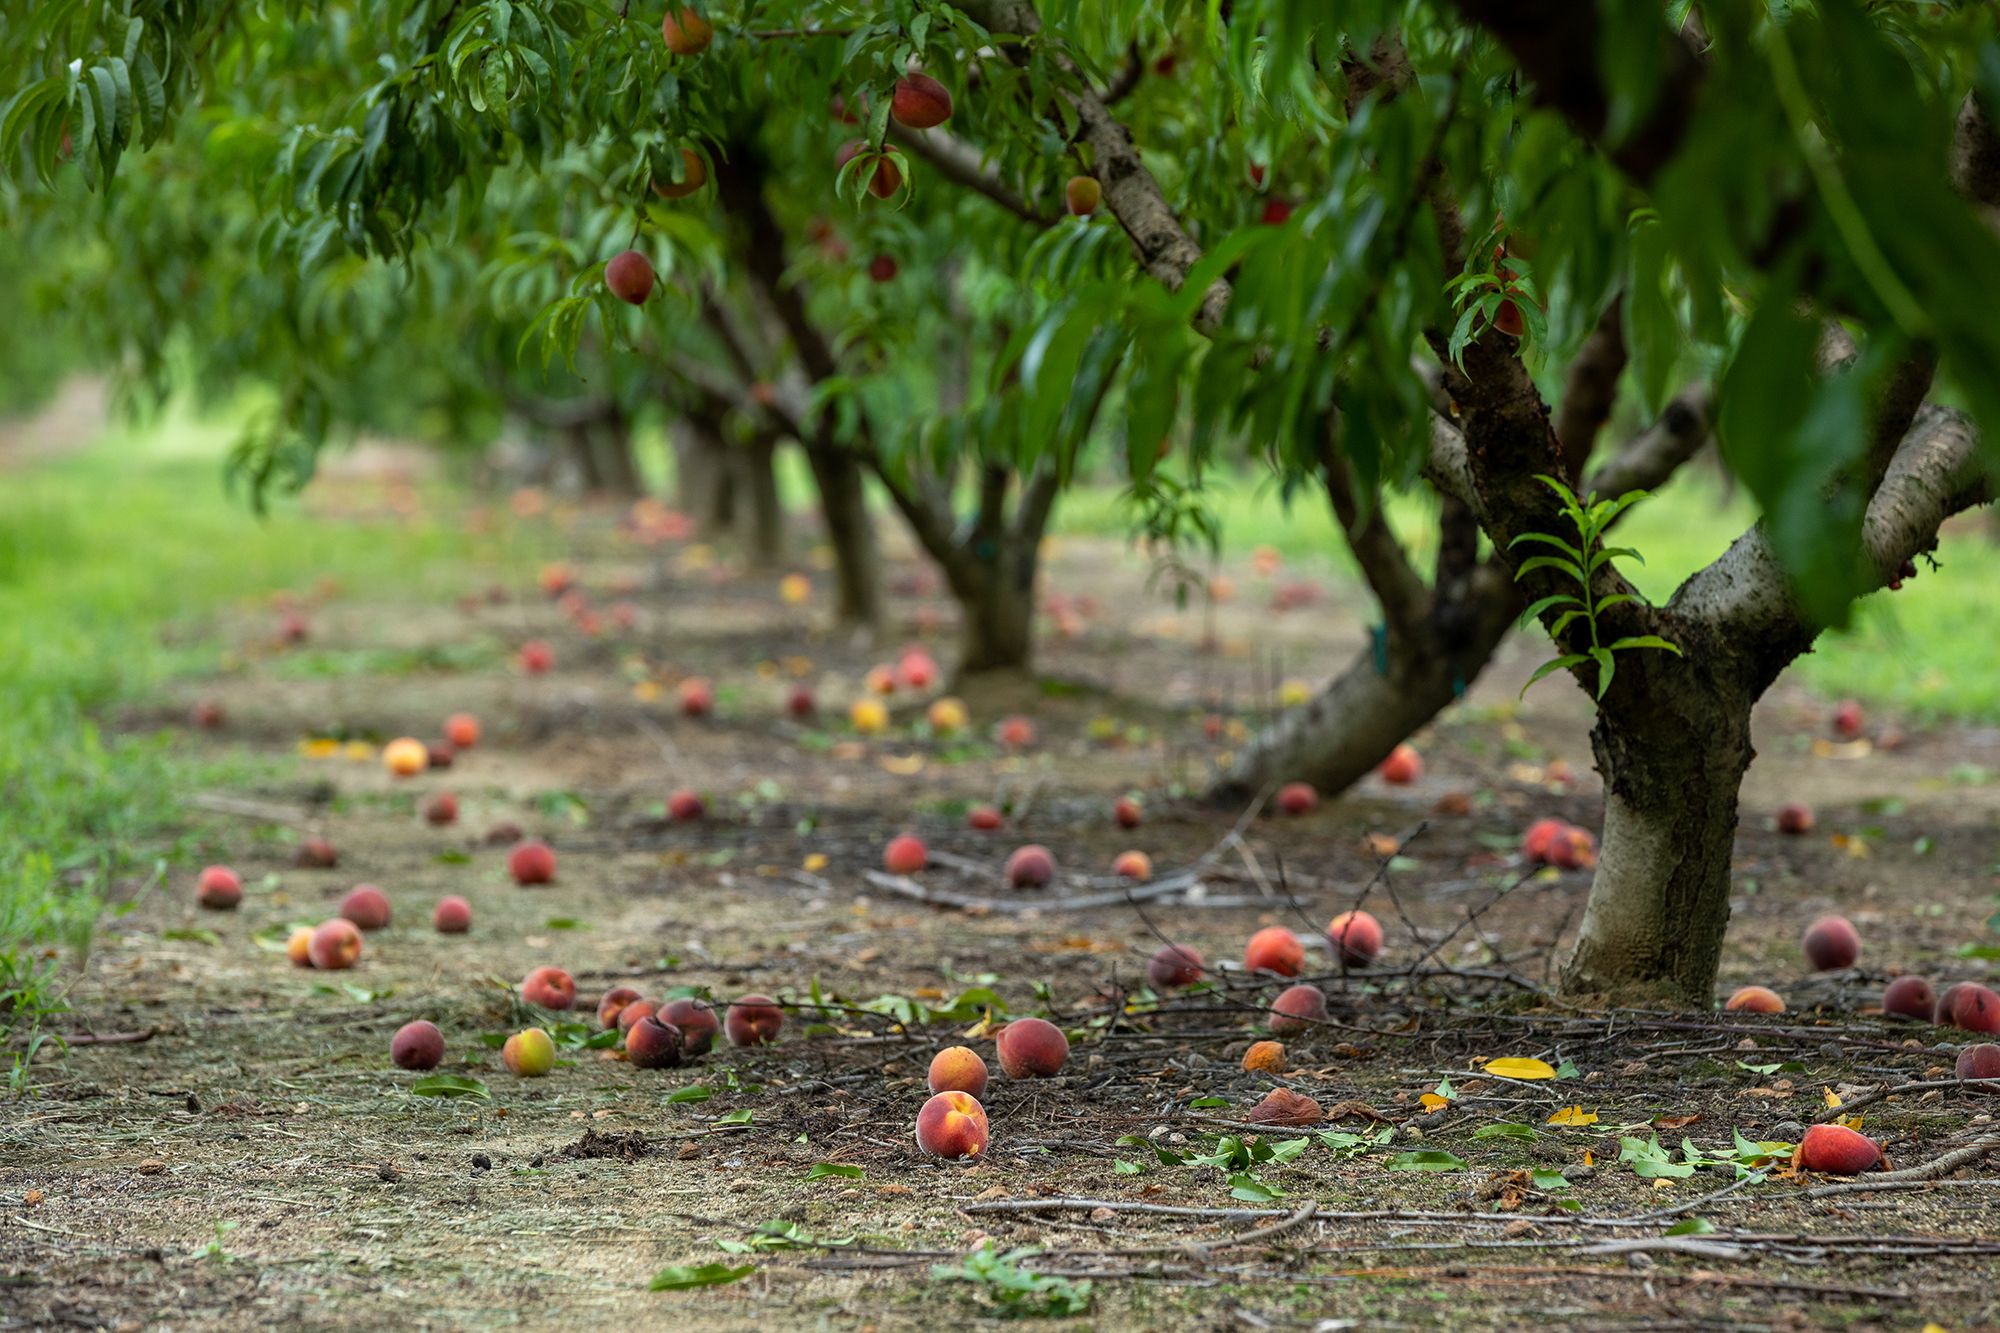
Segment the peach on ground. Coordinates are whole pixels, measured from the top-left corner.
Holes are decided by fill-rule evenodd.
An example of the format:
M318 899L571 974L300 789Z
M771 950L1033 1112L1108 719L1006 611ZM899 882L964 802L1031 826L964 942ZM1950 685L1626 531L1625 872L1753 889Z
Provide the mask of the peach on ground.
M628 1032L633 1025L641 1019L659 1012L660 1007L655 1001L648 999L641 999L628 1002L621 1007L615 1019L615 1024L621 1034Z
M974 1095L962 1091L944 1091L931 1096L920 1109L916 1122L916 1135L920 1148L929 1155L955 1160L978 1157L986 1150L989 1140L989 1126L983 1107Z
M884 867L890 874L908 876L923 870L928 863L928 851L922 840L910 834L901 834L890 840L883 853Z
M1069 1054L1069 1043L1063 1031L1054 1024L1038 1017L1010 1021L1000 1032L996 1041L997 1055L1003 1071L1011 1078L1051 1077L1060 1071Z
M657 1014L641 1017L625 1031L625 1047L628 1061L636 1067L648 1069L672 1068L682 1064L684 1049L683 1035L677 1026L660 1021Z
M897 682L904 687L914 690L928 689L938 678L939 670L935 659L927 652L921 649L912 649L905 652L899 660L896 669Z
M1725 1004L1725 1010L1753 1013L1774 1014L1785 1012L1784 1000L1774 991L1762 986L1751 985L1740 988L1731 995Z
M1383 942L1383 932L1378 920L1365 910L1354 910L1337 914L1328 924L1327 935L1338 957L1346 967L1368 967L1379 956Z
M1555 841L1567 827L1563 820L1553 818L1543 818L1533 822L1524 833L1521 846L1523 858L1532 864L1548 864L1552 858L1552 848Z
M662 1020L679 1028L683 1035L683 1045L686 1056L697 1057L706 1054L713 1046L716 1037L720 1031L720 1021L711 1005L699 998L685 997L670 1001L659 1007L658 1014Z
M714 708L714 698L712 688L705 679L694 678L682 682L678 688L678 699L682 714L691 717L707 716Z
M1164 944L1149 959L1147 971L1149 983L1158 990L1192 985L1204 976L1205 962L1201 954L1191 946Z
M460 749L469 749L478 743L481 733L479 721L469 713L460 712L449 715L444 724L444 736L453 745Z
M1566 825L1553 838L1549 847L1549 862L1560 869L1569 870L1589 869L1596 864L1597 852L1595 839L1589 832L1573 825Z
M1300 781L1284 784L1276 794L1275 803L1280 812L1287 815L1298 816L1309 812L1317 805L1318 795L1312 784Z
M518 657L519 663L525 673L535 675L544 674L551 670L554 664L554 654L552 648L546 642L535 640L523 644L519 651Z
M553 1069L555 1060L555 1046L547 1032L538 1027L531 1027L508 1037L502 1048L502 1061L508 1070L520 1077L544 1077Z
M1272 1033L1279 1036L1288 1036L1309 1031L1316 1022L1323 1021L1327 1015L1326 995L1316 986L1302 983L1291 987L1280 994L1270 1007L1268 1026Z
M1794 1160L1799 1169L1839 1175L1856 1175L1875 1167L1881 1161L1881 1149L1875 1141L1848 1127L1834 1124L1818 1124L1809 1128L1795 1150Z
M1981 1043L1966 1047L1960 1052L1955 1062L1955 1076L1961 1079L2000 1079L2000 1046L1992 1043ZM1982 1090L1992 1092L2000 1092L2000 1087Z
M1324 1111L1316 1099L1283 1087L1273 1089L1246 1113L1245 1119L1255 1123L1278 1126L1304 1127L1320 1123L1324 1118Z
M1245 950L1244 963L1247 970L1269 972L1288 977L1298 975L1303 966L1305 954L1304 946L1293 932L1281 926L1271 926L1259 930L1250 937Z
M1004 747L1010 749L1022 749L1034 744L1036 734L1034 725L1028 718L1016 715L1008 717L1001 722L997 732L999 743Z
M352 967L362 953L362 935L352 921L337 917L323 923L314 930L307 949L313 967L324 970L342 970Z
M701 819L705 813L705 804L701 796L692 790L680 789L670 794L666 806L669 818L676 822L690 822Z
M1142 810L1140 804L1131 797L1119 797L1113 804L1113 817L1119 827L1129 829L1138 827L1142 820Z
M435 1068L442 1060L445 1049L443 1036L435 1025L425 1020L417 1020L406 1024L394 1034L391 1044L391 1059L397 1067L408 1070L426 1070Z
M1391 785L1409 785L1421 777L1423 770L1422 760L1416 749L1407 743L1400 743L1378 767L1378 773L1385 782Z
M961 700L951 697L934 700L927 709L927 719L933 731L941 735L951 735L963 730L970 724L969 712Z
M1153 870L1151 860L1143 851L1128 850L1116 857L1112 865L1112 874L1131 880L1149 880L1152 876Z
M1832 729L1836 735L1843 739L1853 739L1861 735L1864 725L1863 711L1857 701L1847 700L1838 704L1832 716Z
M288 959L295 966L309 968L313 966L310 950L310 945L315 931L311 927L301 926L294 929L288 939L286 949Z
M799 685L792 688L787 698L786 708L788 713L795 718L810 718L817 712L815 696L809 686Z
M1802 948L1808 960L1816 970L1824 971L1844 969L1854 965L1860 953L1861 943L1858 933L1849 921L1837 915L1829 915L1813 922L1807 929L1802 940Z
M388 927L391 919L391 905L385 893L379 888L370 884L360 884L344 896L339 907L339 915L352 922L363 931L371 931Z
M436 905L433 915L433 926L438 933L455 934L468 932L471 921L471 911L469 903L462 897L451 895L440 900Z
M1788 835L1802 835L1810 831L1814 826L1814 815L1809 807L1800 802L1789 802L1780 806L1776 816L1776 827L1779 832Z
M411 737L402 737L391 741L383 749L382 756L385 767L396 777L411 777L429 768L429 753L423 742Z
M447 769L453 766L456 756L456 748L447 741L439 740L427 746L427 766L433 769Z
M523 980L520 989L522 999L528 1003L552 1010L568 1010L575 1005L576 991L574 981L564 969L550 965L544 965L533 970Z
M441 792L431 796L424 806L423 813L425 820L432 825L442 826L456 822L459 812L457 799L453 793Z
M630 986L618 986L610 988L601 998L597 1010L599 1028L608 1029L616 1027L620 1011L627 1005L642 998L641 992Z
M994 806L982 804L971 807L967 813L967 824L969 828L982 831L991 831L999 829L1003 822L1001 812Z
M893 668L885 665L878 665L871 668L864 674L863 683L864 688L870 695L887 696L894 694L897 688L897 678Z
M854 701L849 710L850 724L856 732L863 734L877 734L886 730L889 724L888 710L879 700L865 697Z
M242 897L242 881L235 871L225 866L211 864L202 870L197 880L196 899L200 906L213 910L229 910L238 906Z
M1017 888L1037 888L1046 886L1053 879L1054 869L1052 856L1045 847L1035 844L1027 844L1017 849L1009 855L1004 867L1004 877L1009 886Z
M1882 1002L1883 1014L1917 1019L1928 1023L1932 1020L1937 1008L1937 997L1930 982L1921 976L1907 975L1894 979L1885 990Z
M1247 1072L1261 1072L1280 1075L1288 1069L1287 1052L1283 1044L1273 1040L1260 1040L1252 1044L1245 1053L1242 1060L1242 1068Z
M968 1094L976 1098L984 1095L989 1076L987 1065L978 1053L966 1046L951 1046L938 1051L930 1062L927 1073L927 1085L932 1093L954 1091Z
M2000 1033L2000 996L1986 986L1974 983L1961 983L1951 989L1948 1018L1951 1025L1967 1031L1985 1034Z
M724 1024L724 1030L731 1044L739 1047L775 1043L784 1020L783 1011L772 998L757 993L739 998L729 1006Z
M489 845L511 845L521 841L523 833L519 825L509 821L503 821L489 828L482 840Z
M302 839L295 853L294 864L302 868L326 869L336 866L338 859L338 852L326 838L313 836Z
M538 840L533 840L516 845L509 855L507 868L518 885L537 885L554 881L556 869L554 853L547 844Z

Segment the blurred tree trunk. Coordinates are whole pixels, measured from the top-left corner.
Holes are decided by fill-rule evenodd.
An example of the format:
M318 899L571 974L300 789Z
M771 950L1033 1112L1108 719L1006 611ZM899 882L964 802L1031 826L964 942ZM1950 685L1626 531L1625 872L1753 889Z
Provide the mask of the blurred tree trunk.
M837 620L846 626L877 626L883 619L878 556L873 524L867 509L863 471L853 457L837 448L807 446L807 455L821 498L821 506L834 559Z
M735 490L740 502L739 526L747 560L753 568L768 569L778 564L784 553L783 527L784 519L775 472L776 439L768 434L740 442L730 453Z

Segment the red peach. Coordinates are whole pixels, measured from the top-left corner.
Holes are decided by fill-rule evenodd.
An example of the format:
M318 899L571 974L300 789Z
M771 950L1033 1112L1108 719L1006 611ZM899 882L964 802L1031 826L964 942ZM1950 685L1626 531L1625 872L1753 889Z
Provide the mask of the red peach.
M1358 910L1338 914L1328 924L1327 933L1336 953L1345 967L1353 968L1368 967L1379 956L1383 942L1383 931L1378 920L1366 911Z
M1120 798L1113 804L1113 817L1119 827L1127 829L1138 828L1142 819L1142 811L1138 802L1129 796Z
M298 867L320 869L332 868L337 865L338 853L332 844L324 838L315 836L302 839L295 853L294 862Z
M720 1023L713 1008L705 1001L698 998L681 998L669 1002L659 1008L658 1013L661 1020L679 1028L683 1035L683 1046L687 1056L696 1057L706 1054L712 1047L720 1029Z
M1931 984L1923 977L1910 975L1897 978L1885 989L1882 1002L1884 1014L1915 1019L1930 1023L1937 1009L1937 997Z
M769 996L754 994L742 997L729 1005L723 1028L731 1044L739 1047L775 1043L785 1017L782 1010Z
M538 586L550 598L559 598L570 592L575 585L576 577L574 570L565 562L558 561L544 565L538 574Z
M1563 821L1553 818L1543 818L1532 823L1524 833L1521 845L1522 857L1531 864L1549 864L1552 858L1552 849L1555 842L1568 826Z
M896 679L901 686L914 690L925 690L935 683L939 675L939 668L934 658L927 652L921 649L910 649L901 656L896 667Z
M676 822L691 822L701 819L705 813L705 803L699 794L691 790L681 789L670 794L667 803L667 812L670 819Z
M1069 1054L1069 1043L1063 1031L1054 1024L1039 1018L1013 1020L1000 1030L996 1043L998 1058L1002 1068L1009 1078L1019 1079L1054 1076L1060 1071Z
M391 917L391 904L385 893L373 884L356 885L342 900L339 907L339 915L352 922L364 932L388 927Z
M455 761L456 749L448 741L440 740L426 746L428 767L432 769L447 769L452 767Z
M1157 989L1167 989L1191 985L1200 980L1205 972L1205 961L1198 951L1188 946L1164 945L1150 957L1147 973L1149 983Z
M224 726L226 719L225 713L219 702L211 699L204 699L196 703L191 711L190 719L194 726L207 730L219 729Z
M1309 812L1317 805L1318 795L1313 785L1302 781L1285 784L1276 794L1275 803L1281 813L1292 816L1300 816Z
M656 270L647 255L637 250L629 249L616 254L607 262L604 272L605 285L614 296L631 305L643 305L654 290L657 278Z
M391 1061L399 1068L410 1070L433 1070L442 1060L445 1050L444 1039L439 1029L429 1021L417 1020L406 1024L393 1035L391 1046Z
M1776 827L1779 832L1788 835L1802 835L1810 831L1815 825L1814 815L1810 808L1802 803L1790 802L1780 806L1776 816Z
M1273 973L1283 976L1297 976L1302 969L1305 953L1303 945L1291 930L1278 926L1262 928L1251 936L1245 949L1244 963L1247 970Z
M1951 1025L1967 1031L1985 1034L2000 1033L2000 996L1986 986L1974 983L1961 983L1951 988L1948 1016Z
M1037 844L1028 844L1016 849L1008 856L1003 872L1008 886L1016 888L1041 888L1050 883L1054 873L1053 859L1047 849Z
M868 192L879 199L888 199L895 195L902 185L902 175L894 160L886 152L873 156L874 165L867 183ZM837 167L844 168L857 156L868 150L864 141L856 140L845 143L837 153Z
M1264 204L1260 214L1261 220L1265 225L1280 226L1289 220L1294 208L1291 202L1281 199L1271 199Z
M1974 1079L1989 1080L2000 1079L2000 1045L1982 1043L1969 1046L1959 1053L1955 1063L1955 1076L1961 1079ZM1981 1089L1987 1092L2000 1092L2000 1088Z
M443 730L445 738L453 745L460 749L470 749L480 740L481 730L477 720L472 714L460 712L452 714L446 719Z
M356 925L344 918L336 918L325 922L315 929L308 946L309 957L313 967L324 970L342 970L352 967L362 953L362 936Z
M1816 971L1837 970L1852 967L1858 959L1861 947L1859 936L1852 924L1841 916L1826 916L1812 923L1803 936L1802 949Z
M989 1129L986 1114L976 1097L963 1091L944 1091L936 1094L927 1100L919 1112L916 1123L916 1135L920 1148L930 1155L950 1159L976 1158L985 1151L989 1141Z
M660 1021L655 1014L640 1018L626 1030L625 1045L628 1061L636 1067L648 1069L676 1068L683 1062L683 1035L677 1026Z
M993 831L1002 827L1002 815L998 809L990 805L977 805L970 808L967 813L967 824L969 828L982 831Z
M1309 1030L1316 1022L1323 1021L1327 1015L1327 998L1318 987L1304 983L1290 987L1281 993L1271 1006L1267 1025L1274 1035L1281 1036L1294 1035Z
M1036 734L1034 725L1029 719L1019 716L1010 716L1000 723L997 734L999 742L1004 748L1016 750L1026 748L1034 743Z
M196 899L200 906L213 910L229 910L238 906L242 897L242 881L235 871L225 866L211 865L202 870L197 882Z
M438 933L453 934L467 933L471 923L471 909L466 899L455 894L439 900L433 912L433 926Z
M424 806L423 815L427 822L433 825L442 826L456 822L459 812L458 802L454 794L447 792L441 792L433 795Z
M884 850L883 859L884 868L891 874L906 876L920 872L926 867L928 859L927 848L921 839L909 834L903 834L891 839Z
M952 115L952 100L948 89L935 78L921 73L911 73L897 82L892 93L891 116L906 127L920 130L929 129L941 124Z
M483 841L489 845L510 845L519 842L523 836L522 828L510 821L504 821L491 827L484 836Z
M520 666L525 673L533 675L544 674L551 670L554 664L554 650L545 642L537 640L524 643L520 648L518 658Z
M656 1001L648 999L639 999L627 1003L621 1007L614 1021L617 1028L621 1034L628 1032L633 1025L643 1018L657 1014L661 1008Z
M714 708L714 699L712 690L706 679L692 678L682 682L678 688L679 708L686 717L706 717Z
M616 1027L619 1013L627 1005L644 997L637 989L627 986L617 986L609 989L601 998L596 1010L600 1028L607 1029Z
M1725 1010L1755 1013L1774 1014L1785 1012L1785 1003L1778 994L1766 987L1753 985L1740 988L1731 995L1725 1004Z
M1846 700L1837 705L1832 716L1831 723L1833 732L1842 739L1854 739L1862 733L1864 725L1862 709L1858 702L1851 700Z
M1872 1140L1848 1127L1834 1124L1821 1124L1810 1127L1794 1152L1794 1160L1799 1169L1838 1175L1856 1175L1875 1167L1881 1160L1881 1148Z
M300 926L294 929L287 942L286 951L289 960L295 967L308 968L313 966L310 954L310 945L314 932L311 927Z
M1141 850L1128 850L1116 857L1112 865L1112 874L1131 880L1149 880L1152 876L1153 870L1150 858Z
M1548 850L1550 863L1559 869L1568 870L1588 869L1596 865L1597 853L1595 838L1587 831L1572 825L1566 825L1552 839Z
M933 1094L944 1092L961 1092L977 1098L984 1095L989 1076L987 1065L978 1053L965 1046L953 1046L941 1050L934 1055L927 1072L927 1085Z
M1397 744L1390 754L1379 766L1377 771L1382 780L1391 785L1410 785L1422 775L1423 767L1421 757L1414 747L1407 743Z
M532 970L523 981L520 988L521 997L525 1002L549 1009L561 1011L573 1008L576 996L575 983L568 973L559 967L546 965Z
M502 1047L502 1060L507 1069L519 1077L544 1077L553 1069L555 1061L555 1048L552 1040L546 1032L539 1028L529 1028L510 1036Z
M713 40L713 26L707 18L692 8L681 6L677 10L670 7L662 18L663 42L674 55L686 57L695 56L706 50Z
M554 880L556 871L555 856L547 844L538 840L531 840L515 846L508 856L508 869L517 884L525 886L550 883Z
M793 717L802 719L814 716L816 712L816 700L811 688L802 684L792 687L787 699L787 711Z

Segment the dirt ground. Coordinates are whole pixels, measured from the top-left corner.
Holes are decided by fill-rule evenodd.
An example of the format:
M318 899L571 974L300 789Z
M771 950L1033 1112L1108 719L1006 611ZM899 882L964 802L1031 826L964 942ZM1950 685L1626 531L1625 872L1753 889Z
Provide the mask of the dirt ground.
M1582 1010L1541 991L1587 893L1587 874L1523 875L1514 847L1533 817L1599 822L1581 695L1557 682L1514 700L1538 654L1523 641L1420 744L1427 772L1404 789L1375 780L1297 820L1186 801L1234 740L1204 735L1205 713L1255 721L1283 680L1329 674L1365 633L1348 592L1321 571L1326 601L1274 615L1273 590L1302 576L1231 563L1235 596L1213 612L1177 610L1142 558L1111 543L1055 542L1041 684L971 691L972 740L916 735L922 704L899 694L890 736L859 738L844 723L864 670L916 641L949 662L951 607L905 553L891 571L902 627L875 646L820 632L826 577L803 608L703 547L630 541L611 509L576 523L576 568L598 610L629 601L637 623L590 639L532 586L468 587L465 606L408 607L355 587L314 601L307 644L277 649L271 608L175 629L239 645L232 670L112 721L236 762L239 783L186 795L203 858L234 865L248 889L235 913L198 911L187 869L132 889L71 996L70 1048L0 1120L0 1328L926 1328L1057 1308L1052 1325L1100 1328L2000 1328L2000 1162L1870 1190L1775 1169L1742 1185L1727 1161L1653 1181L1619 1159L1626 1136L1717 1155L1742 1139L1792 1142L1840 1096L1905 1169L1995 1133L1989 1099L1963 1089L1870 1090L1950 1077L1955 1034L1871 1014L1890 973L1991 979L1964 946L1991 944L2000 735L1917 730L1897 748L1826 743L1828 703L1781 686L1759 712L1723 991L1757 980L1787 996L1785 1016ZM789 1006L781 1041L650 1073L596 1048L567 1049L552 1078L516 1079L486 1041L538 1021L514 986L545 962L575 974L585 1023L604 989L774 995ZM924 1158L911 1135L931 1052L962 1041L994 1060L990 1028L1007 1015L1054 1014L1075 1040L1060 1077L990 1085L991 1150L974 1166ZM1298 929L1333 1003L1329 1022L1289 1042L1290 1074L1241 1069L1274 988L1241 971L1243 940L1270 924ZM323 920L356 882L384 886L396 915L344 974L293 968L282 950L289 926ZM308 753L307 738L430 737L454 710L478 714L486 735L450 767L399 783L376 761ZM387 1057L391 1033L420 1016L446 1032L445 1072L480 1079L486 1097L422 1097ZM1063 900L1107 895L1110 859L1128 846L1198 883L1188 894L1070 909ZM1359 899L1386 923L1388 943L1374 970L1339 974L1317 932ZM867 878L896 831L919 831L938 855L916 892L1002 900L968 911ZM1823 912L1850 916L1867 943L1857 971L1810 975L1797 939ZM1214 987L1157 1001L1143 982L1158 936L1200 949ZM516 888L487 832L507 821L553 844L557 883ZM1311 1131L1242 1128L1249 1107L1276 1085L1314 1096L1329 1118ZM1063 1290L934 1276L988 1241ZM1026 841L1048 845L1063 874L1045 891L1003 888L998 863ZM316 503L352 521L389 521L368 482L331 483ZM655 1273L718 1264L751 1271L723 1285L652 1292ZM715 716L682 718L675 687L692 674L717 683ZM1565 1076L1522 1082L1481 1073L1495 1057L1539 1057ZM471 900L470 934L434 934L429 911L447 893ZM337 869L295 869L296 841L313 832L339 847ZM1032 716L1036 743L1009 753L988 738L1004 714ZM1770 818L1785 799L1817 809L1814 834L1782 838ZM554 645L556 670L523 677L512 654L530 636ZM671 824L662 803L682 786L705 794L707 818ZM793 679L813 685L821 720L791 721L780 704ZM461 799L459 822L433 828L416 809L440 789ZM1115 828L1108 806L1126 790L1144 794L1144 826ZM1004 831L965 828L974 801L1008 805ZM199 697L224 703L220 731L185 727ZM1369 834L1409 841L1386 871ZM1445 1079L1455 1098L1437 1112L1418 1103ZM1573 1105L1594 1124L1547 1123Z

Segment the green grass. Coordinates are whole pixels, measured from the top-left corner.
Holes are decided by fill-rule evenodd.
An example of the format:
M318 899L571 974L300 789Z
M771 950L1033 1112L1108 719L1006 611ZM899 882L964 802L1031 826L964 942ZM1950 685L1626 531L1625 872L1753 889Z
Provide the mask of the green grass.
M114 705L145 698L174 679L225 671L234 628L222 618L251 610L268 620L268 594L332 576L373 600L436 599L470 585L476 565L516 582L529 576L550 538L502 524L490 538L468 536L448 498L439 520L410 523L321 520L284 501L261 521L223 492L221 462L231 431L172 418L146 427L113 430L83 453L0 478L0 712L0 1049L14 1053L16 1079L46 1017L60 1007L63 966L80 962L107 901L127 902L171 873L193 849L179 794L243 774L196 763L177 751L172 734L110 735L99 724Z

